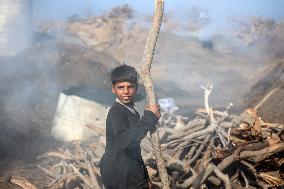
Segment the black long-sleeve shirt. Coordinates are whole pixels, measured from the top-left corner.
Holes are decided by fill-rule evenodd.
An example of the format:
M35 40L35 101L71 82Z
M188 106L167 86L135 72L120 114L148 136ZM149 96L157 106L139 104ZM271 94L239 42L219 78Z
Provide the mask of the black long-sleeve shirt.
M106 188L119 189L134 189L147 188L147 175L144 163L141 154L140 141L146 136L147 132L154 128L158 119L156 115L150 111L144 110L144 116L140 119L138 112L133 113L120 103L115 102L108 114L106 122L106 146L105 153L101 161L101 173L103 182Z

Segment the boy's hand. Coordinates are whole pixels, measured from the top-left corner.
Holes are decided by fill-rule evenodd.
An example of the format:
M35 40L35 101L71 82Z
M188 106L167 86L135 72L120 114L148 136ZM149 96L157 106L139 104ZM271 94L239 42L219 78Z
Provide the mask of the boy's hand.
M149 106L151 105L146 105L145 110L147 110L152 111L159 119L161 117L160 108L161 107L157 104L153 105Z

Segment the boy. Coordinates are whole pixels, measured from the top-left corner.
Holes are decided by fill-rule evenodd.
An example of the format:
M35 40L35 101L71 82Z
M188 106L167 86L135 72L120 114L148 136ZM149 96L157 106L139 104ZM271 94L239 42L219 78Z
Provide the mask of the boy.
M149 179L146 168L141 156L140 141L146 136L147 132L153 130L160 116L159 106L157 105L145 108L144 115L141 119L138 113L134 108L134 104L133 99L136 94L138 85L137 78L137 72L132 66L122 65L114 69L111 75L112 87L112 91L116 96L116 101L109 111L106 122L106 149L100 163L100 168L102 180L106 189L148 189L149 187L148 183Z

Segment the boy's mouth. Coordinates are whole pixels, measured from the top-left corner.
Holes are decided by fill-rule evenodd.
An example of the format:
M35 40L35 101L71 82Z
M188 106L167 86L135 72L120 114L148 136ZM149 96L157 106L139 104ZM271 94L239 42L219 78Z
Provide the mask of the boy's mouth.
M123 99L125 100L129 100L131 98L128 96L124 96Z

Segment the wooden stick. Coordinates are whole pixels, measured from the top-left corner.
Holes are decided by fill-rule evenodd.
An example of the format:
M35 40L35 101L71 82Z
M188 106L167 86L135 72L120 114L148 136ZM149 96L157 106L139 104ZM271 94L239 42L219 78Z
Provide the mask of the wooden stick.
M94 171L93 167L91 163L92 162L88 160L87 155L88 155L87 152L84 156L85 162L87 164L88 170L89 173L91 178L91 182L94 188L100 188L99 184L98 183L97 178Z
M106 134L106 132L105 128L101 128L94 126L96 125L90 125L88 124L84 126L86 126L86 127L94 131L102 136L105 136Z
M185 132L182 132L173 134L167 138L171 141L174 140L177 140L189 135L189 134L200 131L200 130L204 129L205 125L206 124L195 127L191 129L189 129Z
M257 162L263 160L273 154L282 151L284 151L284 142L276 144L275 145L264 148L260 150L254 151L242 151L240 154L240 158L250 158Z
M82 147L80 143L81 142L76 142L78 143L75 143L77 151L82 155L86 165L89 173L90 175L90 177L91 183L88 184L92 184L92 188L100 188L99 184L98 183L97 179L95 175L93 167L91 163L91 158L88 158L93 156L92 152L86 152ZM75 168L73 167L72 167L73 169Z
M205 169L201 170L197 177L196 177L194 182L192 186L194 187L192 188L198 189L196 188L200 188L200 186L208 177L214 170L215 166L213 163L208 163L210 164L206 163L208 164L203 168Z
M141 78L145 87L145 91L146 89L148 103L150 106L156 104L155 94L154 90L154 86L151 78L150 71L154 53L156 44L158 37L161 25L163 15L164 7L164 0L155 0L155 4L154 15L151 28L148 35L145 47L142 61L143 63L141 70ZM157 165L161 180L163 189L170 189L170 184L165 164L159 140L159 136L158 131L157 129L154 133L151 133L151 142L153 146L154 154L156 159Z
M18 177L14 176L13 176L10 181L10 182L23 188L24 189L37 189L36 186L35 186L26 179L22 177L16 176Z
M246 166L251 170L255 177L256 179L257 177L256 173L257 173L254 167L252 167L254 166L249 163L243 160L242 160L239 162Z
M239 148L235 150L233 154L225 158L222 162L218 164L217 168L221 171L222 171L226 168L237 159L239 158L239 154L242 148Z
M187 123L183 128L179 129L181 131L185 131L189 129L193 129L193 128L201 125L205 125L206 124L206 120L204 119L196 119L194 120L193 120Z
M243 171L241 171L241 174L245 182L245 188L248 188L249 184L249 182Z
M197 148L197 146L195 145L191 147L187 155L186 154L186 159L191 160L194 155ZM187 162L186 163L189 167L190 163Z
M212 158L212 146L214 142L214 140L212 137L210 140L210 144L212 145L208 145L202 157L201 156L201 161L195 165L195 170L199 173L206 167L211 160Z
M47 155L52 157L56 157L66 160L80 160L81 158L82 157L72 155L68 155L61 152L57 152L53 151L52 152L48 152Z
M216 166L214 170L214 171L218 178L219 178L223 181L225 185L225 189L232 189L230 181L228 175L226 175L220 171Z
M210 124L207 128L191 134L187 136L182 138L183 139L176 140L169 143L167 144L170 145L173 143L180 142L184 142L180 144L179 143L178 148L179 148L183 147L189 144L190 140L204 135L210 134L215 131L216 127L216 125L214 124Z
M69 164L69 165L73 170L76 175L80 177L85 184L89 186L87 187L93 188L93 186L91 182L85 177L80 172L73 164Z
M171 167L171 168L175 167L175 170L181 171L188 172L187 167L184 162L178 159L172 157L166 154L164 154L167 164L167 167Z
M196 161L200 154L203 150L205 146L209 140L211 135L207 135L203 142L204 143L200 145L196 153L195 154L190 160L188 164L190 165L194 163Z
M177 184L176 186L177 179L179 175L179 172L176 171L172 173L172 178L171 189L177 189Z
M53 173L53 172L45 168L38 164L37 167L43 171L48 175L56 179L60 179L61 177L61 175Z
M205 104L205 109L208 115L211 116L209 115L210 109L208 101L209 95L211 94L213 86L211 85L207 88L203 86L200 87L203 89L204 89L204 104L205 102L204 106ZM213 115L213 110L212 113Z
M190 171L192 172L192 176L187 179L181 184L177 183L178 188L189 188L192 184L197 176L197 174L190 166Z

